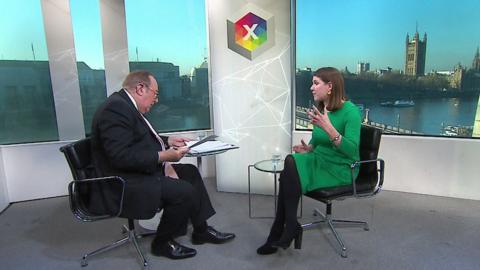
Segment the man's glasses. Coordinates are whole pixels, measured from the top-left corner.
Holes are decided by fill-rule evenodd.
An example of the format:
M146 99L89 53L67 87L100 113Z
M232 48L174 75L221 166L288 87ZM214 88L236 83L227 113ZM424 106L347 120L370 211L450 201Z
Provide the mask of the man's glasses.
M154 97L155 99L158 98L158 91L159 90L155 91L149 86L145 83L139 83L140 86L141 84L141 86L146 88L149 89L149 90L154 92Z

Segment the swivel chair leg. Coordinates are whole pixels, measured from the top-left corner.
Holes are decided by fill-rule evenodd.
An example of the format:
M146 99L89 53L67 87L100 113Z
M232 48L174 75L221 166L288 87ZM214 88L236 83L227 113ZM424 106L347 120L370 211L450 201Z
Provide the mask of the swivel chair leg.
M341 256L344 258L348 257L347 256L347 249L342 239L335 229L330 218L329 220L328 218L327 222L337 241L340 245L341 249Z
M138 238L143 238L149 236L155 235L157 233L155 231L151 232L137 233L136 236Z
M133 243L136 250L143 264L144 269L145 268L148 266L148 262L145 258L140 248L139 247L137 240L137 238L141 238L141 235L137 236L134 231L129 231L129 240Z
M321 218L321 220L313 221L308 223L302 224L301 223L301 227L307 229L313 227L319 226L322 224L326 223L327 219L327 218L321 211L316 208L313 211L313 215L316 216L320 216Z
M88 265L88 259L92 256L100 254L122 245L126 243L131 242L134 246L141 260L143 265L143 269L146 269L148 266L148 262L142 252L138 244L137 239L156 234L153 232L149 232L137 234L134 229L130 229L124 225L123 228L123 232L128 234L123 238L118 240L113 243L86 254L82 257L81 262L81 266L84 267Z
M368 231L369 229L368 223L363 221L352 220L332 219L331 210L331 206L327 205L327 209L326 214L323 213L319 210L315 208L312 215L320 217L320 220L315 221L308 223L302 224L301 226L306 229L308 228L315 227L327 223L334 235L341 248L341 252L340 253L343 258L347 258L347 249L341 237L335 229L334 224L354 225L359 225L363 226L365 231Z
M313 215L315 216L319 216L323 218L323 220L327 220L326 219L325 213L324 215L319 209L315 208L313 211Z
M128 242L129 241L129 237L128 236L114 242L114 243L107 245L89 253L85 254L82 258L81 262L81 266L84 267L88 265L88 258L92 256L100 254L117 247L122 245Z
M354 220L346 220L336 219L332 219L332 223L334 224L338 224L355 225L359 225L363 226L365 231L369 231L369 226L367 222Z

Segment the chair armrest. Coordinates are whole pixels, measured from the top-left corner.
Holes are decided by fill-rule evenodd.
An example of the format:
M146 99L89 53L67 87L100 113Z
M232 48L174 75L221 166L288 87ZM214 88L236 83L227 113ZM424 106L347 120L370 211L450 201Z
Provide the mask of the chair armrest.
M70 206L71 210L75 217L83 221L94 221L116 217L117 217L121 214L123 207L123 201L125 189L125 181L121 177L115 176L108 176L110 177L91 178L71 181L68 186L69 198ZM107 182L112 181L120 187L120 192L119 196L120 200L118 204L118 212L114 214L93 214L86 209L85 203L81 198L81 194L79 194L79 189L82 185L86 185L97 182Z
M367 197L372 196L378 193L383 185L384 177L384 169L385 163L383 159L375 159L371 160L365 160L357 161L351 164L351 174L352 178L353 196L355 197ZM355 169L361 165L361 164L368 163L375 163L373 162L377 163L377 172L379 173L375 186L375 190L372 192L368 194L357 194L357 190L356 183L357 178L355 176Z

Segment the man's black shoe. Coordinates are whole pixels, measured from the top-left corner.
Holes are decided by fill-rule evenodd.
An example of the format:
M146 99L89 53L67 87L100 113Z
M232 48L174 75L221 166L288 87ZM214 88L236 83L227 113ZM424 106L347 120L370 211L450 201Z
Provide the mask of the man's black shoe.
M171 259L182 259L192 257L196 255L196 250L182 245L173 240L170 240L166 242L159 243L154 240L151 245L151 253L156 256L162 256L167 257Z
M196 233L195 230L192 234L192 242L195 246L196 245L207 243L220 244L224 243L235 238L235 234L231 233L224 233L217 231L212 227L208 226L206 231L201 233Z

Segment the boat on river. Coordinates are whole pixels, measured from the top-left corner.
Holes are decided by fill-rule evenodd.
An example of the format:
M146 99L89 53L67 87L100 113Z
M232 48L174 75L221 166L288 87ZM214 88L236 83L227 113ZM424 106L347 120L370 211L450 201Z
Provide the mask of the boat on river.
M381 102L380 105L386 107L411 107L415 105L415 102L412 100L396 100L393 102L389 101L385 102Z

